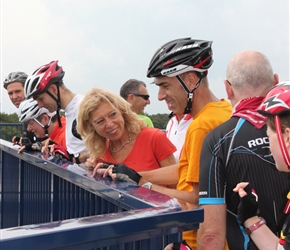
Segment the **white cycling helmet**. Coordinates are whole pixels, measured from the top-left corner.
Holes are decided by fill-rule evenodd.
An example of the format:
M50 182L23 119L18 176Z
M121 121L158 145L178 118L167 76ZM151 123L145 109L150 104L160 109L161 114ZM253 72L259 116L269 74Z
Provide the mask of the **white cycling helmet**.
M37 101L32 98L28 99L26 99L22 101L19 107L18 113L19 121L22 122L26 122L32 119L34 119L34 120L43 114L47 114L48 116L53 117L54 116L56 112L52 113L51 113L45 108L39 108L38 105Z

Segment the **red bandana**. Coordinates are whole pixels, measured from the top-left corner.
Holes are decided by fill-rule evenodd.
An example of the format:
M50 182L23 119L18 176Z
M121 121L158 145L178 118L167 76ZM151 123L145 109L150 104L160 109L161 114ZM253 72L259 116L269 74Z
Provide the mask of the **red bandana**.
M252 97L245 99L241 100L235 108L234 113L233 111L232 117L235 117L233 116L244 118L258 129L262 128L265 124L267 119L266 117L258 113L257 110L258 106L263 102L264 97Z

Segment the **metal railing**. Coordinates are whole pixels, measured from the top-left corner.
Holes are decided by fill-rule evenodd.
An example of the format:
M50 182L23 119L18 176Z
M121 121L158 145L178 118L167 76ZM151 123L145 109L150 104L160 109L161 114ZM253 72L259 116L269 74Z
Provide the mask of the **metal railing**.
M136 185L124 182L117 182L107 178L90 178L86 170L78 165L53 159L47 161L42 159L40 153L33 152L18 154L16 149L8 142L1 140L0 153L0 176L1 180L0 191L1 204L0 209L0 249L24 249L94 249L101 250L126 249L130 250L141 249L163 249L168 243L179 240L181 232L197 228L203 220L203 210L184 205L172 198Z

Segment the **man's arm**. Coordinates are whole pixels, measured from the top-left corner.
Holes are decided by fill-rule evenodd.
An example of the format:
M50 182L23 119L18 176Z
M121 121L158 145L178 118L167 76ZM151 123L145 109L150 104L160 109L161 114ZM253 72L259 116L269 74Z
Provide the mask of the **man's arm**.
M169 188L165 188L161 186L155 185L153 184L151 189L153 190L164 194L175 198L182 201L198 206L198 200L199 196L198 183L193 183L193 190L191 191L180 190Z
M85 163L90 156L88 152L89 151L82 151L82 152L75 154L70 154L71 158L71 160L72 162L77 164L84 163Z
M151 187L150 189L186 202L193 204L197 206L198 202L199 194L198 183L187 184L191 186L193 191L178 190L171 188L167 188L156 184L157 182L162 183L166 182L164 179L168 178L172 182L167 182L168 184L173 183L172 180L177 177L177 166L173 165L168 167L161 168L157 170L153 170L144 172L140 172L139 174L134 170L122 164L113 164L108 167L104 168L95 168L93 176L100 175L104 177L109 175L114 179L120 179L120 175L124 181L124 176L126 176L126 179L130 179L134 182L140 186L144 185L147 182L151 182ZM171 175L176 175L173 179ZM117 167L121 165L123 167ZM137 176L139 178L134 178Z
M177 184L178 180L178 164L176 164L169 166L160 168L158 169L148 171L140 172L139 173L142 177L139 184L141 187L144 183L149 182L159 185L170 185Z
M200 207L204 209L204 222L200 224L200 227L198 231L197 243L198 245L198 250L213 250L211 249L220 250L224 250L226 241L226 204L219 204L217 205L203 205Z
M87 162L86 161L90 156L88 152L89 151L82 151L80 154L79 159L81 163Z
M157 183L152 182L152 185L151 190L153 190L172 197L176 198L176 199L184 201L197 206L198 205L199 191L198 187L198 183L193 183L192 186L193 187L192 191L179 190L172 188L168 188L158 185L155 184ZM149 180L145 180L143 176L142 177L140 180L139 185L141 186Z

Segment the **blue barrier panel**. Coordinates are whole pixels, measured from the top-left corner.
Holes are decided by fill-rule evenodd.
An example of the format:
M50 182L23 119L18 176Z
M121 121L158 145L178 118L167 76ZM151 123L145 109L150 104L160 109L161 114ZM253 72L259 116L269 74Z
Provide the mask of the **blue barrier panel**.
M1 140L0 155L1 193L0 220L1 230L0 249L20 249L21 245L28 249L134 249L162 249L169 243L180 239L180 232L196 228L203 220L203 210L182 204L170 197L130 183L113 181L109 178L91 178L87 176L91 174L80 165L53 159L47 161L41 158L40 152L29 152L17 155L17 150L8 142Z

